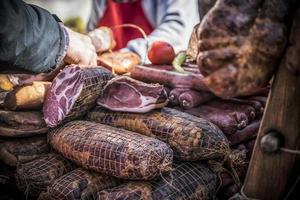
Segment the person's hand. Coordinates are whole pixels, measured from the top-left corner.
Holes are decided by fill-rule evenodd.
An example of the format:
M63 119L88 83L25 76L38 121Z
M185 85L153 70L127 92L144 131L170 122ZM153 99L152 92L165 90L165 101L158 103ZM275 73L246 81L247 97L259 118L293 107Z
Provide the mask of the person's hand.
M97 56L95 48L92 43L91 38L86 35L85 35L75 32L68 28L66 28L67 31L69 35L69 45L67 51L67 53L64 59L64 61L68 64L76 64L80 66L96 66L97 64Z
M97 28L89 32L88 35L91 39L93 44L95 47L97 53L101 53L112 50L116 46L116 42L114 39L113 31L109 28L104 26Z

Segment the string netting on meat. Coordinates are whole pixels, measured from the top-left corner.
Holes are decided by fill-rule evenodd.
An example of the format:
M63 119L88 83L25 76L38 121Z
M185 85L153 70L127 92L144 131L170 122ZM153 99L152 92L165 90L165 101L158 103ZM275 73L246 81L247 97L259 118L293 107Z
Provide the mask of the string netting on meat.
M115 188L100 192L99 195L99 199L103 198L114 199L118 197L122 198L126 197L130 197L134 199L144 200L153 199L157 200L164 199L172 200L183 199L181 200L201 199L206 200L215 198L216 191L218 183L218 179L216 174L209 170L206 166L199 163L175 163L173 171L167 174L162 175L157 179L150 182L130 182L124 185Z
M151 196L155 199L168 199L172 200L178 199L179 196L182 199L212 199L212 198L216 192L218 181L217 176L208 168L204 165L197 163L187 163L189 162L182 163L178 163L174 162L174 170L170 173L166 175L162 176L162 180L155 182L150 183L154 189ZM166 195L166 191L168 191Z
M134 179L147 179L155 176L160 171L166 171L166 168L171 164L172 156L172 150L164 143L152 138L146 137L136 133L100 124L93 123L85 121L73 121L55 130L49 134L50 142L54 148L61 153L67 158L86 168L118 177Z
M18 188L25 193L26 196L38 196L42 191L46 191L47 187L58 177L66 173L72 169L71 163L67 161L60 156L55 154L49 154L46 156L18 166L16 174L16 180Z
M76 169L62 176L56 180L54 182L48 191L51 197L51 199L55 199L59 200L64 199L78 199L93 200L97 198L96 195L98 191L102 190L107 188L116 186L120 182L117 179L101 174L91 172L81 169Z
M79 97L76 101L71 110L66 117L70 120L75 118L79 115L82 115L82 112L85 112L93 106L96 100L96 99L101 93L104 87L108 80L112 79L112 74L101 69L97 68L93 69L94 68L89 68L87 69L81 70L76 73L80 73L83 75L80 77L82 80L82 86L81 93ZM76 113L75 115L73 114Z
M137 132L147 136L154 137L169 144L172 148L177 159L190 161L203 159L210 159L218 157L226 157L229 153L229 145L228 141L220 129L208 121L171 109L165 108L159 111L153 111L149 113L141 114L114 112L98 107L88 114L87 119L93 121Z

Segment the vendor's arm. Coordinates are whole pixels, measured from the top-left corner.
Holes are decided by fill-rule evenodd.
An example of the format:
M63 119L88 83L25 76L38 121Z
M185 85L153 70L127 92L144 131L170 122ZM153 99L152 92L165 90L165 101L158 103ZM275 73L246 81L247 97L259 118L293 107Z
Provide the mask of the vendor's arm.
M39 7L27 4L20 0L0 0L0 67L17 67L26 69L35 72L46 72L50 71L59 65L64 60L68 63L91 64L95 64L96 62L95 52L90 40L87 36L77 34L68 29L64 28L62 24L57 22L55 18L47 11ZM82 51L84 55L80 55Z
M156 40L161 40L166 41L173 45L176 52L186 49L188 44L189 39L195 24L199 23L199 17L197 4L197 0L156 0L156 9L150 6L145 5L143 9L150 9L144 12L150 16L147 18L154 18L156 20L152 22L157 24L155 30L147 37L150 43ZM147 49L147 44L146 40L142 39L136 39L129 42L127 46L128 50L138 53L140 55L141 59L145 61ZM152 3L152 0L150 1L145 1L144 4ZM151 13L156 16L152 17L150 15Z

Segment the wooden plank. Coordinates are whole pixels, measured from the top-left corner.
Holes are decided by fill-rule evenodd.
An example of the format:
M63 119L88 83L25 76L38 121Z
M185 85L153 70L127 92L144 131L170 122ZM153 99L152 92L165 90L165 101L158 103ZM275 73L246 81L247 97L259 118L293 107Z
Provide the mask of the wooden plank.
M290 44L276 74L271 90L256 143L245 181L243 191L246 196L250 198L272 200L283 199L286 187L289 182L295 162L300 156L295 155L284 152L280 152L273 154L267 154L262 151L260 144L261 138L271 129L276 130L281 133L284 138L284 148L295 149L299 148L300 138L300 79L299 75L300 61L300 41L298 37L300 36L300 9L298 9L296 17L293 24L292 33L290 37Z

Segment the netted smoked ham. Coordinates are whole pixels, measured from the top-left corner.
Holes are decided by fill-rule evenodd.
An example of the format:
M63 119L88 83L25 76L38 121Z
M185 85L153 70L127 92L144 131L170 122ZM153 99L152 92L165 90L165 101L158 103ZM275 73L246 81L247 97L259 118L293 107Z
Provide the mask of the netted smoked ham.
M5 163L10 166L15 167L19 164L28 162L44 155L49 152L50 149L47 143L47 140L45 135L41 136L31 137L30 138L6 139L0 140L0 160L1 160Z
M63 126L51 131L48 135L50 144L54 149L72 161L85 168L94 170L98 172L117 177L134 180L145 180L153 178L159 174L170 170L171 168L173 153L170 147L166 144L156 139L141 135L140 134L109 126L85 121L74 121L68 123Z
M96 108L87 114L87 119L93 121L113 126L122 128L152 137L156 138L169 144L172 148L176 157L181 160L186 160L193 161L191 160L209 159L226 156L229 149L229 145L227 140L220 129L213 124L207 121L179 111L169 108L163 108L163 109L143 114L139 114L116 112L109 111L102 108Z
M16 110L35 109L39 109L42 107L44 100L46 94L49 88L50 88L51 82L36 81L31 84L27 85L19 86L16 87L6 95L4 103L4 107L10 110Z
M151 182L130 182L126 184L110 189L104 190L98 193L98 200L103 200L101 199L110 200L122 199L133 200L157 200L194 199L209 200L215 198L216 191L219 183L217 175L212 172L206 165L199 163L174 163L174 170L168 174L162 175L163 177Z
M53 183L55 179L65 174L70 171L74 168L72 164L68 161L62 157L56 154L49 154L45 156L24 164L18 166L16 173L16 182L19 189L24 192L26 196L37 197L42 191L46 191L48 186L49 186Z
M245 0L219 0L214 7L210 10L202 21L198 29L197 35L198 41L198 51L197 62L200 70L205 77L204 82L211 91L218 96L226 98L241 95L249 95L268 83L282 55L286 42L286 32L285 18L288 11L289 0L255 0L251 1Z
M99 56L97 60L98 64L98 65L103 66L108 69L117 74L123 74L131 71L134 67L140 63L140 59L138 55L134 53L130 52L111 52L109 53L105 53Z
M147 84L140 81L135 80L129 77L124 76L120 76L109 81L105 87L101 96L97 99L97 104L114 111L121 111L128 112L143 113L151 111L151 110L164 107L168 101L167 94L162 85L156 84Z
M104 69L100 67L94 68L84 68L82 69L76 66L71 66L66 68L57 75L53 81L51 86L48 92L44 103L43 110L44 117L46 124L50 127L54 127L63 122L69 121L83 115L91 108L95 105L97 98L101 93L108 80L109 80L113 77L111 73Z
M0 136L9 137L24 137L45 133L49 130L47 128L41 112L37 111L23 111L25 112L17 111L8 111L0 110Z
M49 186L47 192L40 195L39 200L43 199L60 200L76 200L80 199L85 200L89 200L96 199L98 192L104 189L111 188L117 186L121 181L116 178L94 172L90 172L80 168L78 168L62 176L55 180L51 186Z

